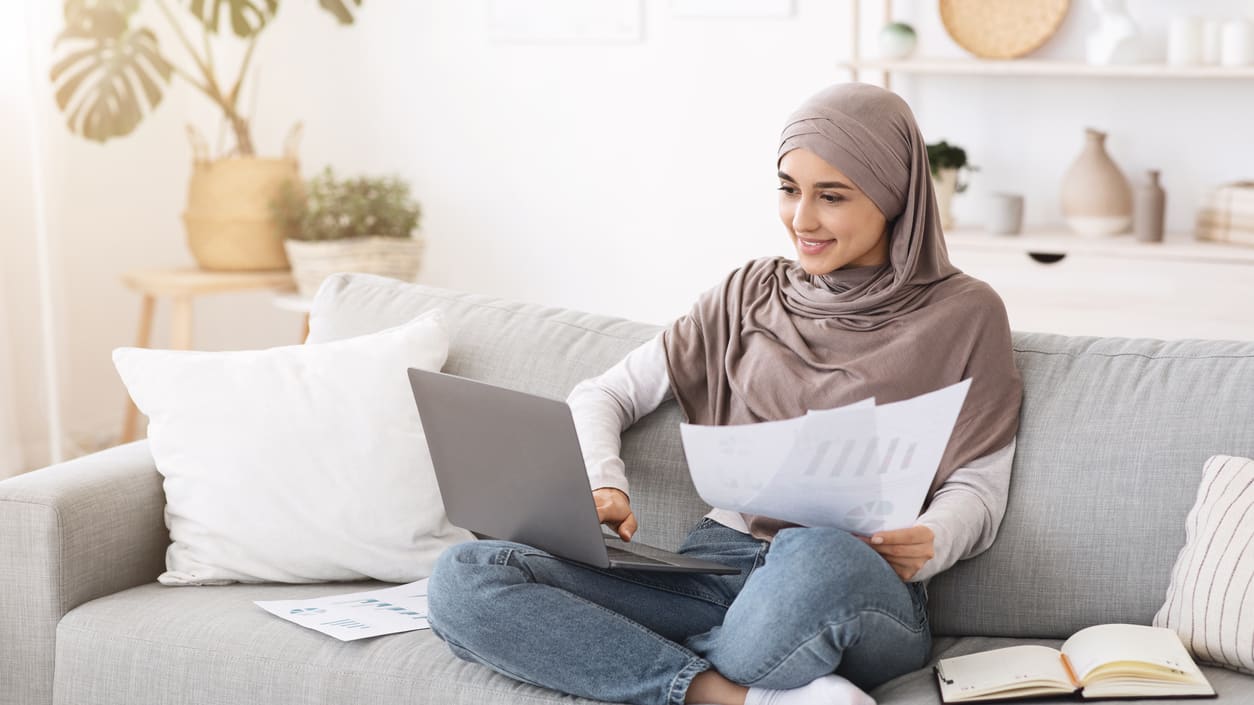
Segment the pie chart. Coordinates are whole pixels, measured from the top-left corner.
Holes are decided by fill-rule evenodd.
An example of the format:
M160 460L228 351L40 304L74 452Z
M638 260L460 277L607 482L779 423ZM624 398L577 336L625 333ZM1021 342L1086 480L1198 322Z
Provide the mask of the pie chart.
M845 516L844 523L850 530L865 533L874 532L883 526L887 517L892 514L893 506L889 500L878 499L856 506L848 511Z

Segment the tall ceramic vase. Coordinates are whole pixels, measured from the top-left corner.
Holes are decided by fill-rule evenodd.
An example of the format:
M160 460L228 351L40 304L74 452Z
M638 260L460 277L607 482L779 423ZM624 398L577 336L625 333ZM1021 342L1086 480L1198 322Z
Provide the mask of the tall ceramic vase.
M933 179L934 188L942 229L949 229L953 227L952 206L953 197L956 192L958 172L958 168L947 167L938 169L938 173Z
M1065 173L1061 191L1061 203L1064 217L1069 227L1078 234L1088 236L1103 236L1129 232L1132 218L1132 192L1127 179L1107 153L1105 147L1106 133L1087 127L1084 149Z

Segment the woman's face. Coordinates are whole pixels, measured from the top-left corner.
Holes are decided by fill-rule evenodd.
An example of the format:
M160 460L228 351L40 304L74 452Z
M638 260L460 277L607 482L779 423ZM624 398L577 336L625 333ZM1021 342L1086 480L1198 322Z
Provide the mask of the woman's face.
M779 214L798 252L798 262L811 275L822 275L841 268L884 264L888 258L888 240L886 219L874 203L841 172L813 153L799 148L786 152L779 164Z

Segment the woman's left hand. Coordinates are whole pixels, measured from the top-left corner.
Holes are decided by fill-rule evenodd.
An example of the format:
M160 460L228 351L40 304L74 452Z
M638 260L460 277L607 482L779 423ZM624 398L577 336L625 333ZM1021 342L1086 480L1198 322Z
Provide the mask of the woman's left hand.
M903 581L907 581L917 573L927 561L934 556L934 532L926 526L919 524L905 529L876 532L869 537L853 534L859 539L878 552L890 565Z

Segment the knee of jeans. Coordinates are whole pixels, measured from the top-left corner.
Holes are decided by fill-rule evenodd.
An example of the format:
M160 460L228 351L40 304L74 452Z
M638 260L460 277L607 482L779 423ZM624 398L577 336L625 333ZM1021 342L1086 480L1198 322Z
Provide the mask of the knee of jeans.
M828 527L790 527L777 533L767 554L767 564L792 575L807 576L806 584L822 585L828 593L853 595L875 586L875 581L896 575L875 550L844 530Z
M454 625L460 615L474 615L478 610L476 603L485 596L492 582L501 578L502 572L490 570L503 548L502 542L485 540L464 542L447 547L436 559L428 583L428 617L437 635Z

